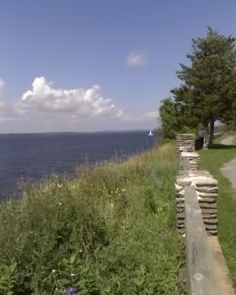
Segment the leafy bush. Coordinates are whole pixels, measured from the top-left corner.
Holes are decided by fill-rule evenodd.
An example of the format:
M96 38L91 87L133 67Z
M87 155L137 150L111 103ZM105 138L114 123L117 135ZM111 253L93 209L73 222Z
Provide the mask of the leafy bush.
M15 277L16 263L14 262L9 265L3 264L0 267L0 294L3 295L13 295L13 287L15 283Z

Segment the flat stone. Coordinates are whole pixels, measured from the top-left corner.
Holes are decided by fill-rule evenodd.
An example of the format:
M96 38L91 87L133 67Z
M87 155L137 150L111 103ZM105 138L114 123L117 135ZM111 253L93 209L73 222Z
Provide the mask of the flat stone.
M175 206L178 208L184 208L184 202L183 203L179 203Z
M182 198L176 198L176 203L179 204L184 203L184 199Z
M180 190L182 191L176 192L176 196L179 196L184 197L184 190Z
M209 199L217 199L218 195L219 194L201 193L197 192L197 197L201 199L206 199L204 198Z
M210 186L206 187L208 186L204 187L201 187L197 186L197 192L200 193L217 193L218 191L218 187L216 186L208 187Z
M217 218L217 214L201 214L203 215L203 219L216 219Z
M205 203L200 203L200 208L205 208L209 209L207 208L213 209L217 209L217 204L215 203L211 204Z
M206 186L207 187L211 187L218 186L218 181L212 178L204 178L200 179L201 178L197 179L195 183L196 187L202 187Z
M201 208L201 209L203 216L206 214L217 214L217 209L215 208Z
M204 222L204 224L208 224L217 225L218 223L218 219L217 218L213 219L209 219L203 218Z
M216 230L217 229L217 225L209 224L205 224L205 228L211 230Z
M203 198L197 197L198 200L200 204L205 203L216 203L216 199L214 198Z

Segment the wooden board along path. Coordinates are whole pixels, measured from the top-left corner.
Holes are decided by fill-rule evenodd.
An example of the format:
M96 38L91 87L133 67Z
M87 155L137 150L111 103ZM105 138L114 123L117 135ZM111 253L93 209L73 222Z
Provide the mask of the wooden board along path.
M186 244L187 272L188 294L201 295L219 295L221 294L217 279L216 278L213 266L213 259L212 254L209 248L207 237L203 220L200 207L198 202L196 192L194 186L185 186L185 210Z

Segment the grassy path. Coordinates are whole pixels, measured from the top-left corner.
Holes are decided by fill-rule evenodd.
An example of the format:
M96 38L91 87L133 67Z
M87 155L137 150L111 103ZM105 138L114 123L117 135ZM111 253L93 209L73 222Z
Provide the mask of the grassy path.
M236 189L236 158L232 160L224 164L224 165L221 169L222 173L225 177L229 179L234 189ZM231 146L235 144L236 138L236 136L230 135L232 136L226 137L227 138L221 140L221 144L227 145ZM235 196L236 198L236 195Z
M232 160L224 164L224 165L221 169L222 173L225 177L229 179L234 189L236 189L236 158ZM236 199L236 195L235 193L235 197Z
M236 157L236 148L228 146L217 144L212 149L206 150L202 150L199 152L201 160L200 164L201 168L207 170L218 180L219 184L218 212L219 228L219 237L223 251L225 257L229 268L234 285L236 287L236 233L235 229L236 227L236 190L232 186L229 180L224 177L222 173L221 169L224 165L224 163L228 162Z
M232 145L234 141L234 136L231 136L227 137L221 140L221 144L226 145Z

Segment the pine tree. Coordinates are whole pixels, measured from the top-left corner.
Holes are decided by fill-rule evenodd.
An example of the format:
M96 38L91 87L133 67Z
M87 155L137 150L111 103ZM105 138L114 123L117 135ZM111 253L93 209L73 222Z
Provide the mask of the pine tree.
M159 110L160 117L162 124L162 129L161 127L163 137L166 138L170 138L168 139L174 138L179 126L177 117L177 113L174 102L170 99L172 98L169 98L162 101L162 104Z
M180 110L182 116L186 118L190 127L197 126L201 124L205 130L208 140L207 144L212 144L214 132L214 124L216 120L226 123L236 124L236 60L235 37L221 35L208 27L207 37L203 38L192 39L192 48L191 53L186 56L191 61L189 66L181 64L181 70L177 72L177 76L182 82L181 86L172 90L173 98L178 110Z

